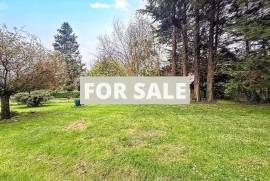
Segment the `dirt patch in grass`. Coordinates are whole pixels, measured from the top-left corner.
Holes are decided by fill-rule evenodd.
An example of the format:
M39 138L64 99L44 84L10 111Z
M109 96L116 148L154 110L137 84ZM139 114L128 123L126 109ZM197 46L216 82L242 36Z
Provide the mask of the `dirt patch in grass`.
M265 167L269 167L269 162L265 159L261 157L255 156L250 156L252 157L243 158L238 161L239 164L242 165L254 166Z
M129 137L125 137L119 140L122 146L128 148L141 148L146 146L147 145L147 141L143 139L138 137L128 136Z
M65 130L69 131L84 130L87 128L87 123L86 125L85 121L78 121L76 122L71 124L65 127Z
M76 174L77 175L82 177L88 173L90 168L89 164L85 161L81 160L83 161L79 161L76 165L74 165L73 169Z
M138 148L146 146L147 144L145 141L141 140L137 140L133 142L132 141L132 146L136 147L140 147Z
M142 148L147 146L148 144L149 146L149 139L153 139L163 137L165 134L165 132L157 130L148 130L132 129L124 129L126 130L122 130L128 135L128 139L125 141L124 142L124 146L132 148Z
M143 179L139 179L139 175L138 171L134 168L128 166L124 168L117 168L113 170L107 178L103 178L103 180L109 180L126 181L132 181L141 180Z
M156 150L159 150L156 152L156 156L159 161L164 162L174 162L187 160L190 155L191 151L187 146L179 144L168 144L166 145L162 145L157 147Z
M127 133L133 136L137 136L146 138L149 137L147 138L156 137L160 137L165 135L165 133L161 131L157 130L149 130L149 131L134 129L129 129L128 128Z
M143 140L135 140L131 141L128 145L128 147L137 148L141 148L146 146L147 144L147 142Z

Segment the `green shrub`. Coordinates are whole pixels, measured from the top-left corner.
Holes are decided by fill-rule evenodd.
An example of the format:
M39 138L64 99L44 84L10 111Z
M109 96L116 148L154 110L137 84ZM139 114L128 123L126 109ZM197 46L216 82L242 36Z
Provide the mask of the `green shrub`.
M23 93L25 92L21 93L16 93L18 94L14 95L13 100L14 100L18 103L25 104L29 96L29 93Z
M57 91L53 91L51 94L51 96L53 96L55 98L65 98L69 99L74 98L79 98L80 96L80 92L78 91L71 91L59 90L55 90Z
M80 96L80 92L78 91L71 91L73 92L68 92L69 98L79 98Z
M67 91L64 91L60 90L62 91L57 90L55 91L53 91L51 95L55 98L68 98Z
M29 94L30 93L19 93L14 96L14 100L19 103L22 104L26 105L30 107L37 107L46 102L52 98L49 91L39 90L41 91L34 91Z

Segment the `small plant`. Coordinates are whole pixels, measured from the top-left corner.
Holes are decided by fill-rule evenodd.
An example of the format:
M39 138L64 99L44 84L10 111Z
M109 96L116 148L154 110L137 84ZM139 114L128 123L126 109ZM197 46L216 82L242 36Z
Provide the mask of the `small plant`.
M19 93L14 96L14 100L19 103L22 104L26 105L30 107L38 107L42 104L46 102L52 98L49 91L45 91L41 90L39 91L35 91L28 93Z

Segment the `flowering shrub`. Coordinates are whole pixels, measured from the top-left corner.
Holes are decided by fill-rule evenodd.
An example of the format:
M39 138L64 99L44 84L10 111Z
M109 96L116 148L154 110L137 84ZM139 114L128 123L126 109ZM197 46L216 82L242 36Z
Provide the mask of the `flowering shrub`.
M39 90L41 91L34 91L29 94L30 93L19 93L14 96L14 100L19 103L22 104L26 105L30 107L37 107L41 105L41 104L46 102L52 98L49 91Z

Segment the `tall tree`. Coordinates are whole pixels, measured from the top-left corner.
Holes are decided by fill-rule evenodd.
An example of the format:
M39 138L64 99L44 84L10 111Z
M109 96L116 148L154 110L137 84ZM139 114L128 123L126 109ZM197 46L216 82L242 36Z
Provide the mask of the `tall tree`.
M97 57L98 61L116 60L123 65L127 70L128 75L133 76L158 76L160 73L160 58L159 47L155 41L155 37L153 34L153 29L151 25L148 20L143 17L138 15L126 27L119 21L114 21L113 26L113 31L111 35L106 35L99 38L99 43Z
M232 2L231 11L231 19L228 30L229 35L233 38L230 44L237 44L238 46L234 52L237 56L237 61L232 61L228 63L230 65L229 74L231 76L229 81L226 85L226 93L236 100L243 100L251 102L265 102L270 100L270 61L270 14L270 2L266 0L258 0L246 1L236 0Z
M181 31L181 36L183 45L182 48L182 74L183 76L187 76L188 74L188 33L187 35L188 27L188 19L187 15L189 6L189 1L185 0L179 0L178 3L178 7L179 11L178 18L179 22L178 22L180 27L179 27Z
M210 0L207 2L208 10L207 17L209 25L208 38L208 54L207 75L207 96L208 102L213 102L215 97L214 98L214 93L216 66L219 60L218 59L218 49L219 49L221 45L220 40L221 35L225 32L223 32L223 27L226 22L228 11L227 13L227 8L230 4L230 0Z
M208 102L213 102L214 100L214 62L215 54L214 45L215 27L216 6L216 0L210 0L211 6L210 5L209 16L209 29L208 48L208 56L207 75L207 96Z
M62 55L64 60L67 65L67 71L69 78L68 76L69 79L66 84L67 89L70 90L74 89L75 82L79 77L83 71L83 66L84 66L81 61L81 58L79 50L79 45L77 41L77 37L74 33L73 30L69 24L70 23L64 22L61 27L62 28L58 29L58 33L55 37L55 43L53 43L53 44L55 51L58 51Z
M177 42L176 27L177 26L173 25L172 30L172 52L171 67L171 75L176 76L177 74L176 67L177 69Z
M177 0L148 0L148 4L146 6L145 10L143 10L143 12L148 14L153 18L155 22L159 22L157 27L159 35L163 36L170 37L168 43L169 41L171 48L172 46L171 53L171 57L170 61L171 65L171 75L177 75L177 65L178 59L177 48L178 46L177 35L179 28L179 20L180 20L178 16L179 14L179 10L178 5L179 7L179 1Z
M183 0L147 0L148 4L143 12L148 13L154 20L153 24L158 30L158 37L163 40L166 40L161 42L172 47L171 51L171 69L172 75L176 75L179 66L181 63L181 73L186 76L189 66L189 59L193 58L193 68L195 76L194 89L196 100L200 101L200 90L203 90L209 102L213 102L215 98L224 92L226 84L231 82L241 88L233 88L238 92L244 93L248 97L256 97L260 96L263 99L270 95L269 82L269 39L270 0L204 0L200 1L196 0L191 1ZM191 44L193 45L193 53L188 49ZM224 71L228 67L231 69L229 74ZM176 56L180 57L176 63ZM192 29L189 25L193 25ZM229 59L232 62L228 63Z
M193 1L194 17L194 45L193 49L194 57L193 65L194 73L194 92L196 100L198 103L201 99L200 90L200 8L199 4L200 4L199 0L195 0Z

